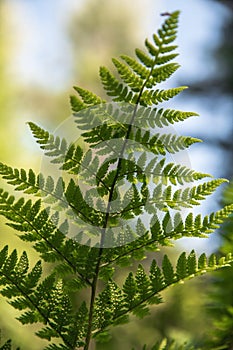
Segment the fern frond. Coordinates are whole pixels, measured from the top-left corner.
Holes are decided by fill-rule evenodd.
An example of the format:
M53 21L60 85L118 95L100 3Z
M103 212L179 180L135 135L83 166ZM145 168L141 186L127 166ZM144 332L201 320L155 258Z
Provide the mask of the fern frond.
M154 86L157 84L155 83L160 83L163 81L165 81L173 75L180 66L178 65L180 64L171 63L169 64L164 64L156 68L154 68L151 74L153 78L151 78L152 86Z
M126 63L126 64L114 58L113 62L119 74L121 80L119 80L112 75L107 68L101 66L100 73L100 77L104 88L109 96L114 96L113 100L116 101L133 102L131 103L146 105L167 100L182 91L183 87L172 89L165 91L161 90L153 91L151 90L156 84L169 78L177 69L179 65L172 63L166 63L175 58L178 54L163 55L166 53L175 50L176 46L168 45L176 39L176 34L175 36L178 20L178 13L174 12L171 17L166 22L166 24L159 34L153 37L155 43L155 47L147 38L145 42L145 46L148 51L149 55L138 49L136 51L136 55L140 62L135 59L125 55L120 56ZM148 87L148 91L144 89Z
M147 229L139 219L137 226L137 232L135 232L134 241L123 246L115 248L108 249L103 256L103 262L100 267L112 266L110 265L115 264L122 266L131 266L132 260L137 259L141 260L145 258L145 251L155 251L159 250L159 246L165 246L171 244L169 240L179 239L183 237L197 237L204 238L208 235L216 230L220 225L233 211L233 205L229 205L218 211L205 216L203 219L200 214L195 216L191 213L189 213L184 220L178 211L173 218L168 211L163 218L163 220L159 220L155 214L151 221L150 230Z
M154 104L156 105L161 102L167 101L172 98L179 94L184 90L187 89L187 86L182 86L178 87L165 90L161 89L153 90L144 90L140 98L140 105L144 106L146 107L151 105Z
M138 150L145 151L145 149L155 154L160 154L164 155L167 153L173 154L189 147L193 144L199 142L203 142L199 139L187 136L179 136L172 134L162 134L156 133L155 135L151 136L149 131L144 131L139 128L132 128L129 137L132 140L136 142L136 144L133 143L134 148L138 147Z
M164 64L172 60L178 56L180 54L174 53L172 54L164 55L166 54L164 54L159 57L158 58L156 64L157 62L157 66L158 65Z
M67 166L69 170L79 166L83 155L83 151L79 145L75 147L74 144L68 145L66 140L64 138L60 139L58 136L56 137L52 134L35 124L36 123L28 122L29 126L35 138L37 143L39 144L41 149L45 151L45 155L55 158L50 163L62 163L65 170Z
M66 267L70 273L75 274L84 283L90 284L89 279L91 272L86 276L88 260L91 260L92 255L95 256L95 252L86 246L79 245L72 240L67 239L64 233L64 228L58 229L55 221L55 217L51 218L49 216L49 211L45 209L40 210L41 201L40 200L33 204L30 199L26 202L21 199L15 202L13 197L8 195L6 192L2 192L0 199L0 215L3 215L8 221L9 219L8 225L18 231L22 240L31 242L35 242L34 248L46 262L58 262ZM94 268L92 264L92 273ZM56 271L59 271L57 266Z
M164 210L170 208L168 207L179 210L182 207L190 208L196 205L200 205L200 201L205 199L205 198L213 193L216 189L218 187L223 183L228 180L222 179L216 179L190 188L188 187L183 190L179 189L173 192L172 191L172 186L170 185L163 190L162 184L160 184L154 189L153 196L149 202L149 204L154 203L157 208ZM150 211L151 206L149 206Z
M7 224L19 232L19 237L26 242L31 242L41 258L52 267L51 273L45 278L40 260L31 270L26 252L19 257L15 249L10 255L6 246L0 253L0 292L20 314L18 318L22 324L41 323L42 327L35 333L41 338L49 341L47 350L68 350L81 348L88 350L91 338L96 337L106 338L109 327L128 322L130 312L141 318L149 314L149 305L162 303L161 293L167 288L197 276L229 265L233 260L230 254L219 259L214 254L208 258L203 253L198 259L194 251L180 254L174 266L168 256L164 256L159 266L154 258L148 272L141 262L146 256L147 251L156 252L162 246L171 245L172 241L184 237L207 237L233 210L232 204L203 218L200 214L195 216L191 211L183 217L182 208L192 208L213 193L226 179L211 180L189 187L185 184L211 176L193 170L179 164L167 163L167 156L186 149L200 140L193 137L166 134L166 130L153 134L150 128L162 129L198 114L170 109L149 107L169 100L187 88L182 86L164 90L156 86L170 78L180 65L171 61L177 57L175 41L177 32L179 12L175 11L168 16L158 33L153 35L153 41L145 40L145 51L137 49L135 58L125 55L112 61L117 72L115 77L106 67L100 67L100 80L108 96L119 103L110 103L86 89L74 87L77 95L69 97L76 124L81 132L81 146L54 135L30 121L29 126L37 142L46 155L66 173L66 178L35 174L34 170L14 169L0 162L0 173L5 181L20 191L30 195L29 201L23 198L17 199L0 189L0 214L7 219ZM114 280L115 269L130 266L135 259L141 261L134 272L130 272L119 286ZM73 302L84 287L91 291L89 307L83 302L73 308ZM154 346L151 350L186 350L164 340ZM32 195L42 197L33 203ZM177 190L176 185L185 185ZM49 205L45 209L42 204Z
M198 116L198 114L193 112L185 112L176 110L159 108L161 109L148 107L147 108L143 107L139 107L137 111L135 119L135 122L137 126L145 128L153 128L157 127L162 128L169 125L169 124L173 124L177 122L183 121L193 116Z
M21 171L12 168L0 163L0 173L5 175L2 176L8 183L15 186L15 190L20 190L28 194L33 194L39 196L43 198L43 202L48 203L52 206L58 211L70 210L70 209L74 210L80 214L85 219L85 206L87 210L86 203L83 198L79 189L74 183L73 180L70 181L66 188L63 180L60 176L55 184L53 178L49 175L46 180L41 173L36 176L34 172L30 169L27 175L25 170ZM66 165L66 169L72 172L75 170L68 162ZM86 167L90 174L91 168ZM77 204L79 203L80 205L81 210L79 210ZM85 167L85 158L82 166ZM34 215L37 215L36 210ZM93 176L94 171L93 169L92 174ZM75 163L75 169L77 166Z
M9 302L13 307L22 311L25 310L17 319L24 324L41 322L46 326L36 333L41 338L49 340L53 338L60 338L69 349L79 345L83 344L83 338L85 331L87 316L87 309L84 302L81 306L76 314L73 313L70 299L64 290L61 280L56 280L54 275L49 276L40 282L42 272L40 260L38 261L31 271L27 272L29 268L27 254L24 252L18 260L16 249L9 256L7 245L0 252L0 268L1 274L0 283L3 287L0 292L5 297L9 299Z
M123 209L121 211L119 207L119 215L123 217L127 217L133 207L136 211L140 212L140 208L144 207L145 210L150 214L154 213L155 215L157 210L161 210L166 211L170 208L172 209L179 210L183 207L186 208L191 208L195 205L200 205L200 201L205 199L206 196L210 195L214 192L216 188L226 181L225 179L216 179L197 186L189 188L190 187L185 188L184 190L180 189L173 192L171 185L167 186L163 190L163 184L161 183L156 186L153 192L152 197L149 197L147 192L143 195L132 201L132 203L128 205L122 205Z
M122 289L112 282L110 282L98 298L95 306L96 314L96 319L94 334L104 331L105 328L116 322L118 318L122 320L127 321L123 316L127 315L130 311L139 317L143 317L148 314L148 305L161 303L161 298L159 294L161 292L169 286L194 277L229 265L233 260L230 254L224 258L217 259L213 254L208 260L204 254L205 260L202 255L198 260L194 251L192 251L187 258L185 253L182 253L178 259L175 271L167 255L164 256L162 264L162 271L158 266L154 259L151 265L150 272L147 276L142 265L139 265L135 276L130 272L124 283Z
M0 162L0 173L3 179L5 179L7 183L14 186L16 191L22 191L28 194L33 194L36 196L40 196L45 197L50 195L54 195L54 201L58 200L62 200L62 193L64 189L64 183L60 177L55 185L53 178L50 176L45 179L41 173L36 175L32 169L29 169L28 174L24 169L20 169L12 168Z
M170 163L166 163L164 158L155 164L154 168L146 166L144 172L148 179L152 178L152 181L156 184L163 183L161 184L166 185L170 182L173 185L181 184L182 185L185 183L193 182L197 180L200 180L207 177L211 177L211 175L209 174L197 172L193 170L179 164ZM142 168L139 164L141 172Z
M42 144L41 149L45 150L45 155L52 157L51 163L61 163L61 169L66 171L71 174L79 174L81 169L85 173L85 177L90 176L94 177L96 180L96 172L95 170L96 166L95 162L98 158L96 156L90 164L91 159L89 159L88 165L85 157L91 156L91 153L86 153L84 158L83 151L79 145L76 146L72 144L68 146L66 141L58 137L54 138L54 136L35 124L30 122L29 125L35 138L40 145ZM13 169L1 163L0 164L0 172L3 176L4 179L11 180L7 182L13 185L19 185L15 190L24 190L25 193L37 193L40 187L42 195L53 194L55 198L61 196L61 192L64 192L64 182L60 177L57 181L56 188L54 191L50 189L55 186L53 184L53 180L50 176L45 180L42 174L40 174L36 177L35 173L30 169L28 175L28 177L24 169L21 170ZM98 181L102 182L101 178L97 177Z
M169 182L173 185L181 184L182 186L184 183L193 182L208 177L212 177L210 174L200 173L179 164L170 163L166 163L166 158L159 159L155 157L148 162L146 152L142 152L140 156L137 161L132 158L128 161L124 160L124 170L122 170L122 176L126 176L127 180L132 183L136 183L140 182L144 183L148 183L152 181L157 185L160 183L166 186Z
M194 216L192 212L187 215L185 219L182 218L180 213L178 212L175 214L173 219L168 210L163 218L162 225L156 215L152 218L151 223L151 232L152 240L159 242L159 244L162 244L164 239L171 238L176 239L187 236L188 237L206 237L206 235L212 233L215 229L219 228L220 224L231 214L233 209L233 205L229 205L218 211L205 216L203 219L200 214Z
M168 79L179 67L179 65L174 63L164 64L159 67L155 68L150 72L139 63L135 60L131 58L131 59L127 56L120 56L128 63L129 67L125 64L116 59L113 59L113 62L123 82L129 86L134 92L139 92L144 83L146 88L151 88L157 84Z

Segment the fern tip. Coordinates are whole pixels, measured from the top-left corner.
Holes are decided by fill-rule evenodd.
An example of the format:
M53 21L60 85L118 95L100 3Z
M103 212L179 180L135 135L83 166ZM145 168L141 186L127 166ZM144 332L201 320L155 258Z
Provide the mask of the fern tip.
M229 183L229 180L225 178L220 178L218 179L220 183Z

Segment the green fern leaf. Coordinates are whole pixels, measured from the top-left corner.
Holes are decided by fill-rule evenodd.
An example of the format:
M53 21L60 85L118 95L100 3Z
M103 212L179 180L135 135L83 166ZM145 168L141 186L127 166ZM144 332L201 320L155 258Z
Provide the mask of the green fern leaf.
M146 79L150 72L148 69L134 59L129 56L125 55L121 55L121 57L129 66L135 73L141 77L141 79Z
M159 108L161 109L149 107L145 108L146 107L140 107L137 111L135 119L138 127L139 126L145 128L149 128L149 127L153 128L157 127L162 128L169 125L169 124L173 124L177 122L183 121L193 116L198 116L198 114L193 112L186 112L169 109L167 109Z
M144 91L141 96L140 100L140 104L144 106L149 106L153 104L157 105L160 102L168 101L170 99L174 97L180 93L188 87L184 86L180 86L180 87L164 90L158 90L160 89L154 90L144 90Z
M171 75L175 73L178 68L180 67L179 65L174 63L169 63L171 64L164 64L157 68L154 68L152 72L153 82L153 86L157 83L159 83L166 80L171 77Z
M82 99L80 99L76 96L75 95L71 95L70 98L70 102L71 108L74 113L77 113L82 110L86 108L85 102L84 104L81 100Z
M179 257L177 261L176 272L177 275L179 279L184 279L187 275L187 263L186 254L184 251Z
M194 251L192 251L189 255L187 259L187 267L189 275L194 274L195 274L195 273L197 269L196 255Z
M139 292L140 297L145 298L149 296L151 292L150 287L150 281L146 274L142 265L140 264L138 267L135 278L136 278L137 288L138 294Z
M153 260L151 264L150 271L150 276L149 276L151 283L152 290L156 293L162 290L164 285L164 277L162 273L155 260Z
M107 92L108 95L113 97L113 101L124 101L129 103L132 101L133 97L134 96L132 91L130 90L115 78L106 67L100 67L100 78L104 88Z
M149 68L153 67L154 63L154 60L144 52L142 50L138 49L135 50L136 55L141 62L142 63L147 67Z
M163 259L162 265L163 273L165 280L166 285L169 285L173 283L174 281L174 274L173 267L167 255L165 255Z
M132 91L136 92L140 91L141 88L143 84L143 80L135 74L124 64L118 60L117 59L113 59L113 62L123 82L129 86L132 90Z
M93 93L89 91L76 86L74 88L78 93L82 99L86 106L92 106L98 104L104 103L106 102L99 97Z

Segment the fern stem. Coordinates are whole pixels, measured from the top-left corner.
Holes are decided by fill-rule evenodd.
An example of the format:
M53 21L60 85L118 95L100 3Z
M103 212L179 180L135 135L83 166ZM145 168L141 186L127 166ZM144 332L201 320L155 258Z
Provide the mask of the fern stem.
M106 230L108 223L111 204L115 187L121 170L122 158L124 154L132 128L136 115L140 100L141 96L146 85L146 83L150 76L153 70L154 66L156 62L157 56L155 56L154 64L150 71L150 72L141 89L138 97L136 102L132 117L130 122L128 128L118 161L116 173L109 193L108 203L107 208L103 232L101 236L99 255L96 267L95 276L93 280L92 288L90 305L89 314L88 327L85 345L84 350L88 350L91 338L92 318L93 320L94 305L97 285L99 272L100 269L101 259L103 252L103 248L105 237Z
M103 232L101 236L99 254L97 262L95 271L95 275L93 279L91 291L91 296L89 312L88 326L86 338L85 343L84 350L88 350L91 338L92 330L91 332L92 327L92 323L94 310L94 306L96 294L97 285L103 251L106 229L107 228L110 215L110 209L115 187L121 170L122 160L128 141L136 116L139 104L142 94L147 82L150 77L152 73L158 57L160 50L160 46L158 52L154 59L154 63L150 71L141 88L135 104L134 110L126 133L125 138L118 160L115 177L114 178L109 192L108 203L106 211L105 221L103 227Z
M101 238L99 254L95 272L95 274L92 285L91 294L91 298L89 312L88 328L86 338L84 350L88 350L91 338L91 333L93 316L95 299L98 279L99 271L100 269L101 259L103 252L103 246L105 238L106 229L108 224L109 216L109 212L114 191L117 180L120 172L121 166L121 161L122 163L121 157L120 157L118 161L116 174L115 175L109 194L108 203L106 213L104 226L103 231ZM121 156L122 156L126 147L128 137L126 137L126 139L122 147L121 154ZM129 136L131 130L130 125L128 129L127 134ZM136 112L134 109L134 116Z
M96 265L95 274L94 278L93 279L91 290L91 297L89 310L89 314L87 332L85 342L84 350L88 350L90 344L92 332L92 327L94 311L94 306L96 294L97 285L99 273L100 266L102 253L102 249L100 248L98 260Z

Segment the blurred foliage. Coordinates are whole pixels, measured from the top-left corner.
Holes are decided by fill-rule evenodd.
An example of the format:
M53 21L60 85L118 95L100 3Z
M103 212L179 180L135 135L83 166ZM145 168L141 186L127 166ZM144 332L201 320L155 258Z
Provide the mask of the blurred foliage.
M65 95L67 95L67 91L60 94L52 91L44 90L38 86L30 85L25 83L24 77L17 73L14 59L20 49L20 38L17 32L15 5L9 1L0 1L0 19L1 23L0 30L0 77L1 81L0 102L0 118L1 123L0 134L0 146L1 160L10 163L13 161L16 166L37 166L39 169L38 159L35 158L36 151L36 147L31 147L31 137L29 131L27 134L27 128L26 123L28 119L35 120L39 118L41 123L53 128L61 121L70 114L69 105L66 101ZM26 147L30 151L26 158L24 151ZM9 142L9 134L14 135Z
M115 56L121 53L127 54L131 52L131 48L136 46L139 40L137 40L141 33L142 25L140 25L140 18L138 4L133 5L121 0L98 0L87 0L82 8L74 15L69 28L70 35L73 43L74 70L75 82L86 88L92 88L96 94L102 93L101 87L99 82L98 73L99 67L105 65L109 66L109 57ZM135 26L136 17L139 24Z
M207 341L205 342L208 349L231 350L233 349L233 263L231 266L213 274L212 281L208 289L208 292L210 296L209 307L209 313L212 324ZM233 215L231 215L221 229L222 244L220 250L223 255L233 251ZM233 179L230 184L225 189L223 195L223 205L233 203Z
M214 123L214 118L216 114L215 108L217 103L228 103L232 106L233 84L233 4L233 0L208 0L210 7L213 2L217 2L226 9L229 15L225 14L225 18L222 24L221 35L221 39L218 46L210 51L209 52L210 59L214 62L216 67L215 74L213 74L204 79L199 75L194 83L189 83L192 87L191 91L192 95L196 94L196 98L205 96L208 103L208 108L212 113ZM227 133L219 133L218 137L215 137L208 135L208 130L205 131L205 141L208 146L217 149L221 149L223 154L224 164L221 168L221 172L220 176L231 178L233 174L233 114L231 113L232 107L229 113L222 113L222 124L227 126Z
M58 122L68 116L69 106L63 92L60 96L50 91L44 91L39 87L26 85L22 77L15 75L14 59L17 55L20 44L20 38L16 30L15 21L17 14L14 8L14 3L7 1L0 1L0 78L1 82L0 99L0 147L1 161L19 166L40 168L40 163L39 152L36 152L36 147L32 147L31 142L32 138L25 123L29 119L37 120L40 115L40 122L54 127ZM33 350L38 350L42 348L43 341L35 339L33 334L35 330L35 326L26 327L22 327L16 319L13 311L6 302L1 297L0 304L0 323L2 330L2 339L6 340L11 337L25 349L23 344L28 344L28 349L31 349L32 338L33 340ZM1 219L0 225L1 245L8 243L11 248L17 247L18 251L23 251L23 244L13 232L13 230L4 224L5 220ZM28 252L32 261L35 260L36 255L30 248ZM3 346L3 349L10 349L9 343ZM9 134L14 136L9 139Z
M10 17L6 16L7 8L4 2L0 2L0 19L1 23L0 30L0 79L1 83L0 98L0 118L1 123L0 134L0 148L1 160L8 159L10 151L7 145L9 142L7 134L5 131L7 126L10 130L13 134L13 125L12 121L10 117L12 111L14 107L14 102L12 102L12 96L16 91L16 87L9 78L9 71L7 68L7 64L13 53L13 41L12 34L10 34L7 18Z

